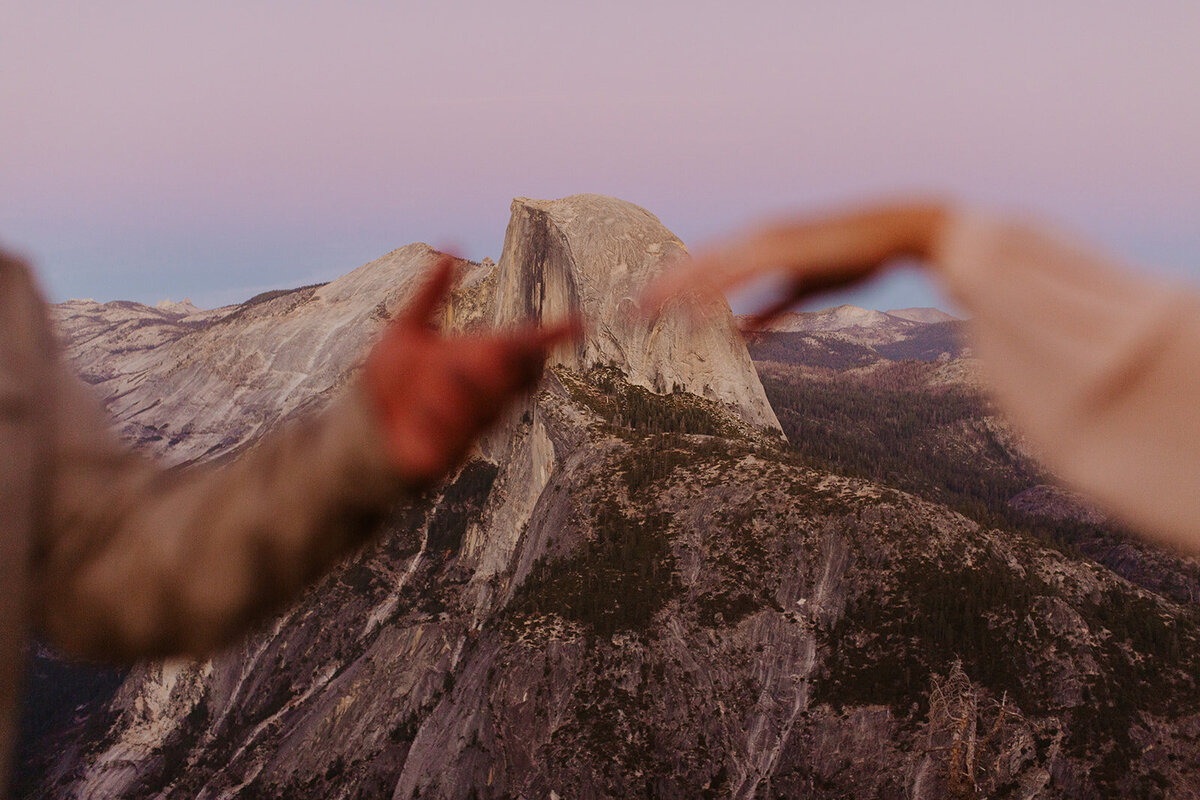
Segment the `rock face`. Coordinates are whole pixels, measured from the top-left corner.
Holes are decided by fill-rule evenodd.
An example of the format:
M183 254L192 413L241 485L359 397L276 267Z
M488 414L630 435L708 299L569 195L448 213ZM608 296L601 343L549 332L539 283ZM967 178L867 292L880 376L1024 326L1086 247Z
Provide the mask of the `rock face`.
M524 319L560 319L576 308L585 311L592 330L578 348L558 354L558 362L571 370L585 370L596 365L616 364L629 381L662 394L676 389L732 406L749 424L778 430L779 424L766 399L727 306L690 309L695 318L679 303L650 318L639 311L635 302L645 287L673 260L687 255L683 243L644 208L600 195L579 195L550 202L521 198L515 199L499 267L496 321L501 324Z
M623 313L630 298L680 243L645 211L609 198L581 196L551 203L517 200L499 265L461 263L462 282L445 311L445 325L460 328L557 316L577 307L594 322L585 343L561 354L540 388L441 489L398 508L383 537L314 586L292 609L205 663L140 664L88 729L63 738L29 797L228 798L449 798L1068 797L1185 795L1200 775L1197 625L1193 599L1136 585L1058 542L1043 523L1009 520L984 503L995 487L1041 483L972 404L952 395L931 409L927 377L945 365L905 363L843 375L880 381L850 392L823 370L817 384L799 367L773 361L772 398L797 446L779 438L727 309L717 309L711 338L690 338L679 308L648 322ZM434 254L413 244L328 285L264 296L240 306L179 316L141 306L64 306L59 311L76 357L140 447L186 460L232 453L290 414L326 401L387 316L410 294ZM897 418L885 430L923 433L918 458L886 461L866 410L879 386L901 387L877 405ZM972 480L895 488L892 476L921 478L973 464ZM230 441L205 406L241 390L226 406ZM1189 565L1172 562L1168 570L1190 587Z
M81 374L106 399L110 415L121 425L123 434L169 464L222 455L258 436L288 416L324 401L358 363L374 334L418 284L436 254L425 244L413 244L399 249L328 284L262 294L242 304L211 311L179 314L173 310L128 303L68 302L57 307L56 317Z

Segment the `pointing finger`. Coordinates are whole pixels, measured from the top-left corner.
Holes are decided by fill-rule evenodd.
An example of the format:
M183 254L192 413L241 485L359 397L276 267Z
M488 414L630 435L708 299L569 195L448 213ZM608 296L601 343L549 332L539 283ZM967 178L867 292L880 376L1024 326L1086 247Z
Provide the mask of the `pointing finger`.
M763 331L768 325L803 299L805 293L803 284L799 281L793 281L789 286L782 297L756 313L752 317L747 328L747 332L756 332Z
M495 404L496 400L527 388L540 377L549 349L557 344L578 337L583 330L579 318L572 318L542 329L534 326L478 339L460 340L455 343L457 364L454 368L459 377L460 388L486 403Z
M702 265L693 260L683 261L681 260L670 267L644 291L638 303L643 313L652 314L660 310L671 298L686 290L695 290L707 282L708 276Z
M644 313L652 314L658 311L675 296L686 293L714 299L723 299L725 291L753 276L753 262L747 257L755 254L738 245L728 247L706 251L671 268L647 288L638 302Z
M549 351L554 345L578 338L583 330L582 322L577 316L543 328L531 327L504 336L501 342L505 367L505 387L507 391L518 391L532 386L541 376Z
M402 324L409 329L425 329L432 321L435 313L447 294L454 280L455 259L451 255L442 254L431 271L432 274L420 288L415 297L409 304L402 318Z
M509 340L510 351L516 360L536 366L529 371L535 378L540 375L543 363L546 359L551 348L558 344L576 339L582 335L584 327L581 317L574 316L568 319L547 327L534 327L514 333Z
M518 338L522 339L525 345L531 349L538 349L545 350L559 343L576 339L580 337L584 330L583 319L576 314L569 318L549 326L535 327L525 332L517 334Z

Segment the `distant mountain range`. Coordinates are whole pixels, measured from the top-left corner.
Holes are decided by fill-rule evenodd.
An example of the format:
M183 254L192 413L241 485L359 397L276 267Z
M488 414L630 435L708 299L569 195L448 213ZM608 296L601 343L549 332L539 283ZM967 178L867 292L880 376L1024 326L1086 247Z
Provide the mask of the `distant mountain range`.
M890 310L885 313L890 316L920 323L935 323L959 321L957 317L935 308L922 307Z
M739 328L748 332L751 353L755 360L822 365L835 369L870 366L881 359L891 361L914 360L928 361L951 360L971 355L963 340L963 322L935 308L918 308L884 312L845 305L819 311L785 313L771 322L765 329L751 331L752 316L737 317Z
M774 333L841 333L849 337L861 337L862 341L872 343L877 340L894 340L922 325L958 322L957 318L935 308L915 308L887 311L870 310L847 304L810 312L786 312L770 322L764 330ZM747 327L752 317L739 315L738 320L740 327Z
M25 798L778 798L1069 798L1191 796L1200 777L1200 566L1127 538L1079 498L1050 486L1015 434L978 393L974 362L957 340L962 323L931 308L881 312L845 307L786 317L746 345L727 306L713 305L700 325L684 299L651 319L632 313L635 298L683 246L649 211L615 199L586 194L552 202L516 199L499 263L459 262L461 282L440 320L452 332L582 311L593 321L584 342L560 349L538 393L514 410L443 487L400 505L381 540L346 562L258 632L205 662L142 663L115 682L39 650L34 659L30 718L41 720L16 779ZM413 293L436 253L414 243L322 286L272 292L223 310L76 301L55 309L70 355L133 445L172 464L232 458L290 417L320 408L351 378L365 347Z

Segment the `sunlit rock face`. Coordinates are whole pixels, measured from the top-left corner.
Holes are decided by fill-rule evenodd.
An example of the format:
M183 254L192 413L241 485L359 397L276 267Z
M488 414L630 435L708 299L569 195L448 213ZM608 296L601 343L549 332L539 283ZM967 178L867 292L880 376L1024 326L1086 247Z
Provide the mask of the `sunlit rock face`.
M686 256L686 246L653 215L637 205L598 195L578 195L550 202L525 198L515 199L498 269L496 320L501 323L525 319L557 320L577 309L585 314L589 333L577 346L564 348L555 359L572 370L587 369L596 365L616 364L629 381L661 394L677 389L729 405L751 425L780 429L762 389L728 307L723 301L700 304L693 297L671 304L662 313L644 314L636 303L643 290L666 267Z
M324 285L265 293L244 303L210 311L193 311L180 304L159 308L124 302L102 304L75 300L56 307L56 317L68 344L68 355L107 403L108 410L126 435L154 455L172 463L223 455L292 414L321 403L360 362L370 341L424 277L437 254L425 244L412 243Z

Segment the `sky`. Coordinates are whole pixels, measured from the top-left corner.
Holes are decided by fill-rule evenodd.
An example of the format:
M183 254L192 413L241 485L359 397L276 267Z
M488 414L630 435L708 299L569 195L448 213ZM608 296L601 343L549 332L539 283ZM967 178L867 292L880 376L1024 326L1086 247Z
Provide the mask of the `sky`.
M1137 267L1200 284L1200 2L1027 2L652 2L307 2L303 0L208 0L203 3L6 1L0 8L0 244L32 259L50 299L191 299L203 308L239 301L263 290L329 280L410 241L424 241L475 258L498 257L513 196L558 197L585 191L618 196L648 208L693 248L762 217L784 218L860 201L918 194L1041 217L1088 237ZM879 308L948 304L918 269L904 269L838 300ZM733 298L737 311L753 302L754 294Z

